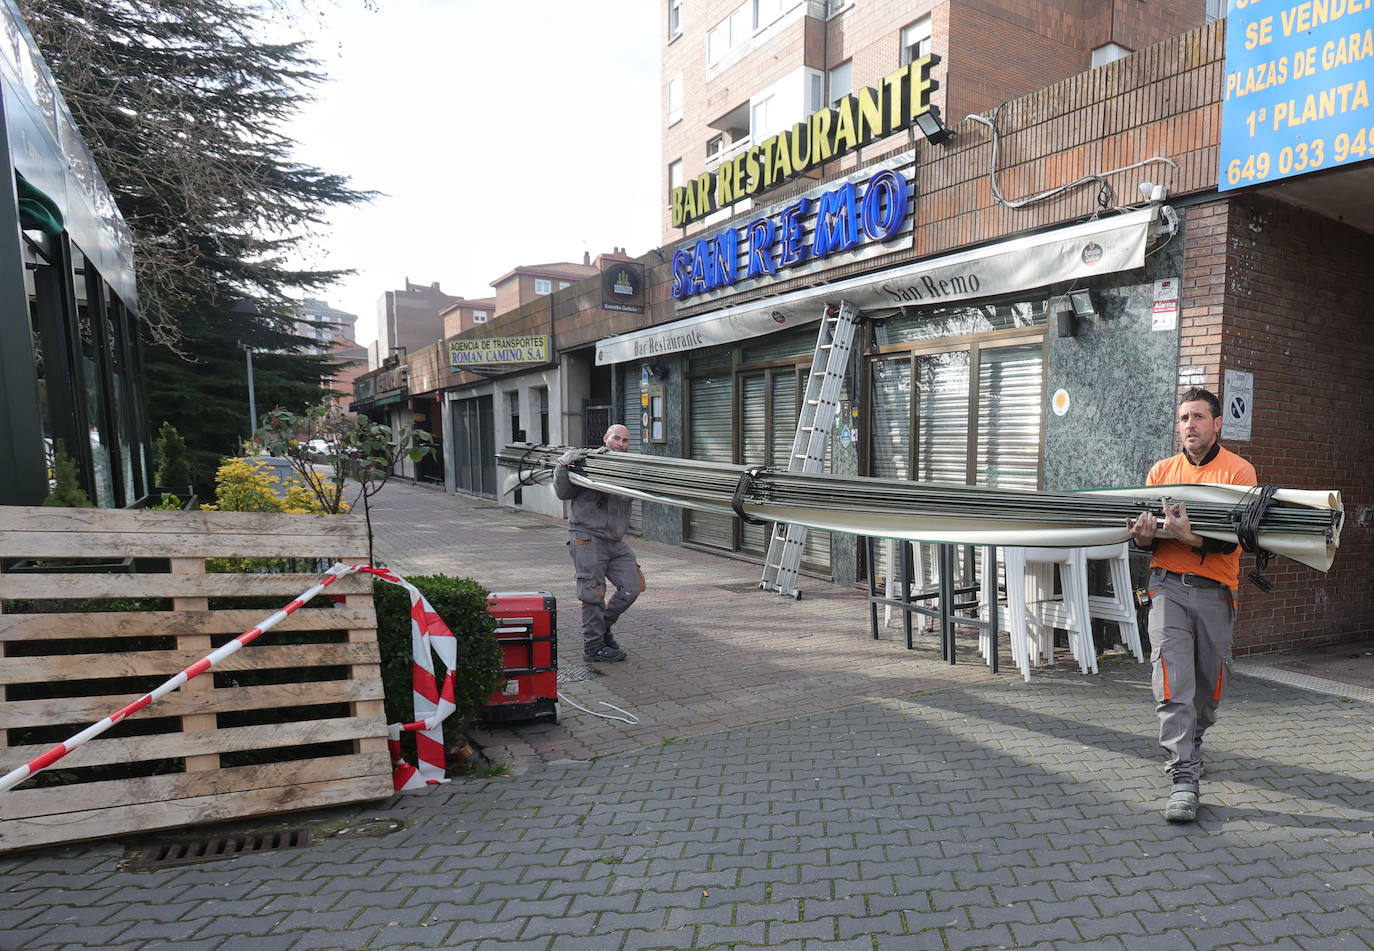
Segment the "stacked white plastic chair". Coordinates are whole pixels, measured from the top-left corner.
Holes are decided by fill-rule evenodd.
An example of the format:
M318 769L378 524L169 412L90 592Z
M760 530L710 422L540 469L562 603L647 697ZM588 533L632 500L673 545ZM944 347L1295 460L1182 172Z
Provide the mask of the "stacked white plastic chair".
M1089 547L1082 550L1087 561L1109 561L1110 596L1089 595L1087 599L1090 618L1109 620L1118 624L1124 643L1134 654L1139 663L1144 660L1129 565L1129 543Z
M1083 674L1099 672L1091 624L1093 617L1118 623L1126 646L1143 662L1143 655L1130 582L1128 544L1082 548L1004 548L1007 600L1004 624L1010 635L1013 658L1025 679L1029 680L1032 667L1054 662L1054 629L1066 630L1069 647ZM1087 594L1087 561L1108 560L1111 594L1103 596ZM983 601L995 596L996 569L983 573ZM1054 565L1059 565L1061 594L1056 595L1053 590ZM990 657L991 643L981 643L983 656Z

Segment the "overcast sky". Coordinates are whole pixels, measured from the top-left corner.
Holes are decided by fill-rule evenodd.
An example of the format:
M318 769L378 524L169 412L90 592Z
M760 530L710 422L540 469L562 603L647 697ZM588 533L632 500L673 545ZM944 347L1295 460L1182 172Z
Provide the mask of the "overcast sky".
M357 339L364 344L376 338L376 301L386 290L438 281L443 292L472 298L492 295L491 281L519 265L578 260L619 246L636 256L659 244L659 4L646 0L602 0L585 5L558 0L381 0L379 12L363 9L361 0L343 0L319 20L315 52L332 79L289 131L298 141L297 157L326 171L350 176L354 187L384 192L374 202L332 214L332 225L307 252L310 264L356 268L359 273L321 294L332 306L359 315Z

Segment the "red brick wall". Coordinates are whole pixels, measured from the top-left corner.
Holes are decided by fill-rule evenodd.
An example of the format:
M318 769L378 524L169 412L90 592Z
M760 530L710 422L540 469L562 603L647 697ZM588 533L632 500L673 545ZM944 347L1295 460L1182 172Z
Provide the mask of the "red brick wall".
M1211 246L1226 256L1224 321L1217 341L1221 367L1254 373L1253 439L1231 445L1254 463L1261 483L1341 491L1348 519L1332 571L1325 574L1276 558L1265 575L1275 586L1268 595L1246 586L1237 627L1237 654L1344 641L1374 629L1374 534L1371 530L1370 460L1374 457L1374 415L1368 408L1374 376L1374 324L1370 320L1368 273L1374 254L1374 236L1261 197L1245 197L1226 202L1224 244ZM1198 251L1199 264L1215 256Z

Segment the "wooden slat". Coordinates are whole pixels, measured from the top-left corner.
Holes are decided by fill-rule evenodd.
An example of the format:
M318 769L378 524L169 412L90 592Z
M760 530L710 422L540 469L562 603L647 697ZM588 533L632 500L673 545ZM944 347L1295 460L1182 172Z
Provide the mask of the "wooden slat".
M249 816L317 808L384 799L394 794L389 773L350 780L333 780L265 788L122 807L99 808L44 818L2 823L0 827L0 850L22 849L51 844L218 822Z
M366 563L366 547L351 535L298 537L250 534L224 534L209 537L176 533L150 533L129 535L89 531L81 534L14 532L0 531L0 549L8 557L41 559L54 558L136 557L145 558L180 557L278 557L323 558L351 563ZM207 550L207 541L214 543Z
M205 597L232 596L275 596L283 598L282 607L292 598L320 582L322 576L311 574L254 574L220 573L200 575L144 574L92 574L72 573L63 575L23 574L0 574L0 599L106 598ZM335 581L325 592L336 594L364 594L372 591L372 576L355 574Z
M232 712L261 709L275 709L348 702L380 701L384 698L380 678L371 675L351 680L337 680L217 689L204 695L176 691L162 698L138 713L137 717L160 717ZM0 703L0 729L4 729L61 724L86 725L97 722L136 699L136 695L123 694L102 696L58 698Z
M56 770L119 763L140 762L199 755L269 749L316 743L352 740L369 736L385 735L385 725L381 717L368 719L348 717L240 727L221 728L213 732L174 733L118 738L101 737L82 745L65 756L52 768ZM56 744L42 744L9 747L0 752L5 773L45 752Z
M256 625L272 613L262 609L234 609L217 611L113 612L53 614L0 614L0 641L54 640L68 638L169 636L193 632L209 634L239 634ZM280 622L272 629L276 632L297 631L372 629L375 635L375 612L367 595L352 595L346 605L335 605L331 608L314 608L320 597Z
M297 784L373 777L382 774L391 776L386 756L350 754L223 769L217 775L178 773L60 787L11 790L0 798L0 830L4 821L56 815L96 808L115 802L119 808L137 804L242 791L266 787L283 787Z
M216 556L223 554L216 540L218 536L255 535L304 539L312 541L329 538L352 538L362 540L365 551L366 527L362 514L333 515L227 512L205 510L181 511L123 509L78 509L37 506L5 506L0 511L0 532L41 534L55 532L70 533L152 534L195 535L203 537L207 555ZM307 546L297 545L297 553Z
M0 684L68 682L91 679L137 676L163 676L170 678L206 656L207 650L117 652L105 654L79 654L0 658ZM215 671L265 670L362 664L375 667L380 659L377 643L274 646L257 641L218 663L204 677Z

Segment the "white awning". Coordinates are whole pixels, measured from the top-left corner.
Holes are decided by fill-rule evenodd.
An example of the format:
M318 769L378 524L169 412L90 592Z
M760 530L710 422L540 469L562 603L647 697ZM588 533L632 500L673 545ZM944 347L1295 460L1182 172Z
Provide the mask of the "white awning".
M665 324L600 340L595 351L598 366L734 342L819 320L821 305L845 299L861 311L889 311L906 306L920 307L995 296L1142 267L1149 227L1157 211L1152 207L885 270L760 299Z

